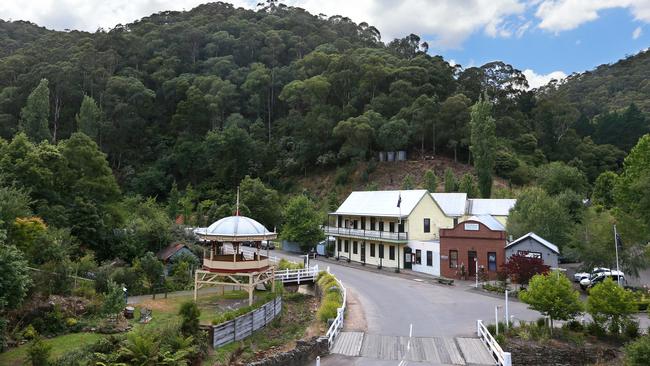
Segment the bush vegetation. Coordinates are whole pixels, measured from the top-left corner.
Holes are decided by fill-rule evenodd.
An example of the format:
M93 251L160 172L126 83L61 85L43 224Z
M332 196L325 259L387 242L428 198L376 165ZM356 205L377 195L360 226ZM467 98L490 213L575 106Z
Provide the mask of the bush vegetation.
M317 315L319 320L325 323L330 319L336 318L337 314L337 309L341 307L343 300L342 291L336 279L332 274L325 272L320 272L317 278L317 284L321 294L321 303Z

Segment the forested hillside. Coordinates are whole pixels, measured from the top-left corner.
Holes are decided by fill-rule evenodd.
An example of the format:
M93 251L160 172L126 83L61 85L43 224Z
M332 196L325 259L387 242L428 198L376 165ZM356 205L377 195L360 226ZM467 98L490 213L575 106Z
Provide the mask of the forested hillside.
M0 22L0 165L0 181L6 187L22 188L28 211L54 227L71 228L73 236L106 258L121 251L140 255L144 249L129 248L134 238L120 237L114 229L146 222L151 236L143 240L155 248L167 239L152 232L165 225L157 207L165 204L168 216L209 219L229 211L235 188L247 175L284 195L302 189L296 179L336 170L334 184L345 185L350 176L360 176L354 187L381 188L373 179L378 151L408 150L411 159L438 155L462 163L474 163L469 145L484 135L469 123L476 117L496 132L496 138L472 149L493 158L494 162L476 170L493 171L513 187L542 181L547 171L578 172L580 181L567 203L590 196L595 179L605 171L620 172L624 157L650 127L640 98L625 98L615 103L603 103L590 74L573 77L556 91L553 86L529 92L524 74L511 65L496 61L479 67L452 66L440 56L430 56L427 44L414 35L384 43L379 30L365 23L355 24L346 17L315 15L271 1L253 11L222 3L205 4L186 12L161 12L132 23L93 33L51 31L26 22ZM442 188L443 171L434 170L424 185L425 177L390 176L389 187L422 185ZM456 178L451 170L446 190L478 191L472 174ZM627 88L629 82L607 66L592 73L622 83L623 92L643 94L642 86ZM644 69L644 54L611 67L616 70ZM265 224L278 225L283 220L277 214ZM74 177L82 177L81 188L72 190ZM76 148L83 150L86 158L77 159ZM483 109L475 115L471 107L476 104ZM307 192L323 198L322 192ZM336 205L335 197L327 204Z

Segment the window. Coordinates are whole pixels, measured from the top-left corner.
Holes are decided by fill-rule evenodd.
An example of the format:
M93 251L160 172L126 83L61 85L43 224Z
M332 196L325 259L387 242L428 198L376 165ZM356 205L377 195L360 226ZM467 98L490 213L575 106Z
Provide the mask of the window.
M358 245L357 241L353 241L353 254L358 254Z
M383 244L379 244L379 258L384 258L384 246Z
M379 223L379 231L384 231L384 223L385 222L381 221Z
M365 230L366 228L366 217L361 217L361 229Z
M398 225L398 231L399 233L403 233L404 231L404 225L405 227L404 221L401 221Z
M454 217L453 221L453 225L455 226L458 225L458 217Z
M421 264L421 263L422 257L421 259L422 254L420 249L417 249L415 255L414 265L415 264Z
M464 226L464 230L467 231L479 231L480 228L478 223L465 223Z
M389 231L391 232L395 232L395 224L394 222L390 222L389 225Z
M391 245L389 247L389 259L391 260L395 260L395 246Z
M354 229L358 229L358 220L353 220L353 227Z
M370 255L371 257L375 257L375 245L376 244L372 243L370 245Z
M452 268L457 268L458 266L458 251L456 250L450 250L449 253L449 267Z
M488 258L488 271L494 272L497 270L496 257L496 252L488 252L487 256Z
M426 265L428 266L432 266L433 264L433 255L432 251L427 251L426 254L427 256L426 261L427 261Z
M344 250L346 253L349 252L349 242L350 241L346 240L344 242Z
M339 239L337 240L338 252L341 252L342 250L342 246L341 242L343 242Z
M348 219L346 219L344 220L345 228L350 228L350 223Z
M342 216L337 216L337 219L338 227L342 227L343 220Z
M370 220L370 230L375 230L376 219L373 217L371 217Z
M424 232L426 233L430 233L430 219L428 218L424 218L424 224L423 222L424 228Z

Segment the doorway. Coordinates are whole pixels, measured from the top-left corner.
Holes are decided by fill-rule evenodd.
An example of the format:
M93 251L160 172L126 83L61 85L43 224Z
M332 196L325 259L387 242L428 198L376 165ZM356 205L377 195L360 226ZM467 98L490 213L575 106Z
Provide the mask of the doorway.
M412 250L410 247L406 246L405 248L404 246L404 269L412 269Z
M475 277L476 275L476 265L477 255L476 251L468 251L468 273L469 277Z

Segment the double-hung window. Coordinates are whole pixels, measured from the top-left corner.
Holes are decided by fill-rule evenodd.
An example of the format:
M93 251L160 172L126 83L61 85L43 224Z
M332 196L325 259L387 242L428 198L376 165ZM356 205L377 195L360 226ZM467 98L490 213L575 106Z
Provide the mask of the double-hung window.
M458 251L456 250L450 250L449 253L449 267L452 268L457 268L458 266Z

